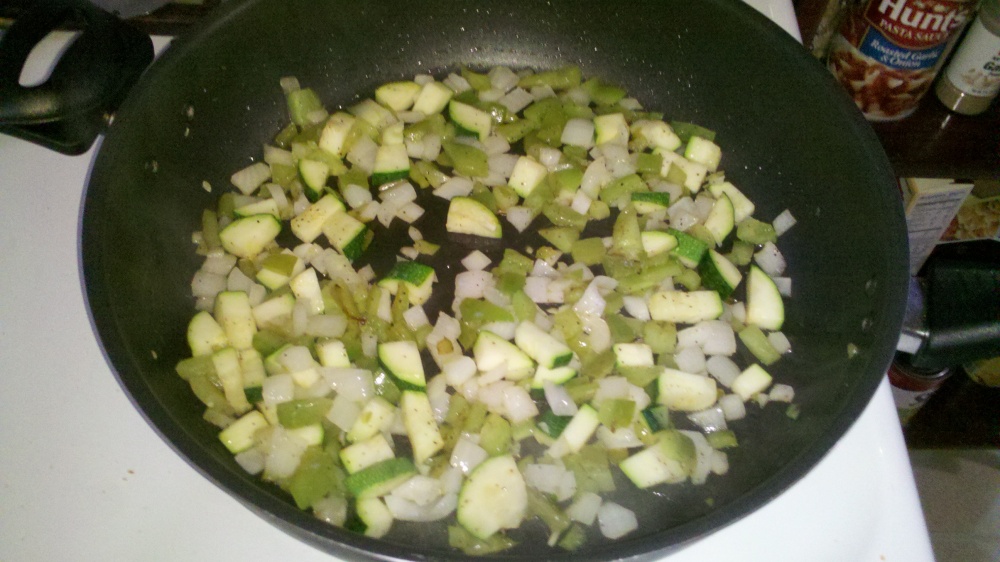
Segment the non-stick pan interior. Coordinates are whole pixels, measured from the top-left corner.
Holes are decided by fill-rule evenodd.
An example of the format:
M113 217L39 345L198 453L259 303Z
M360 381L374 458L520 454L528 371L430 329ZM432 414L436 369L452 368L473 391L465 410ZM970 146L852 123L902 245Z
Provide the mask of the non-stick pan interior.
M287 495L243 472L217 440L215 429L201 419L202 408L172 367L188 353L183 330L194 309L188 282L200 263L191 242L202 212L228 185L229 174L253 160L287 119L279 78L291 75L318 91L329 108L346 105L388 80L454 70L460 65L550 68L577 63L586 74L622 85L647 108L718 131L726 176L758 204L757 217L769 220L787 207L799 223L780 240L794 285L785 328L795 351L772 370L779 381L795 385L802 415L793 420L780 408L754 409L737 430L741 446L730 454L730 473L701 487L682 485L663 489L657 500L623 491L617 500L639 512L640 529L625 540L598 543L575 554L544 550L541 528L529 528L523 544L503 557L610 559L660 552L703 536L748 513L787 488L819 461L865 407L893 353L904 306L907 249L901 208L887 161L874 135L823 68L785 32L743 4L731 0L611 2L510 1L444 2L324 2L284 0L227 3L219 16L178 41L145 75L120 111L100 151L88 186L82 230L82 256L88 300L100 339L125 390L164 439L209 479L277 525L342 557L449 558L444 530L399 524L387 540L374 541L333 528L296 509Z

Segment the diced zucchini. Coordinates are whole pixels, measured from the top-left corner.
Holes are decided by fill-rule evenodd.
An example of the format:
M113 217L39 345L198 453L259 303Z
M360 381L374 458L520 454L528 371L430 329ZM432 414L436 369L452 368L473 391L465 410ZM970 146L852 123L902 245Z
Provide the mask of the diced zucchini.
M560 436L560 440L564 442L569 452L577 452L583 447L594 433L600 424L600 419L597 410L588 404L583 404L578 410Z
M422 89L420 85L412 81L399 81L385 84L377 88L375 92L375 100L392 110L397 112L406 110L412 107L417 97Z
M648 345L644 343L619 343L613 345L613 350L616 360L616 365L622 367L650 366L654 365L654 360L652 348Z
M379 131L396 122L397 120L394 114L389 110L371 99L364 99L347 110L356 117L366 122Z
M224 429L219 434L219 439L231 453L237 454L251 448L255 443L255 435L258 430L270 426L263 414L256 410L253 410L248 412Z
M733 206L735 223L741 222L748 217L752 215L755 209L753 202L731 183L726 181L711 184L708 188L710 193L718 199L724 194L729 198Z
M702 285L706 288L716 291L722 299L728 299L742 279L742 275L737 267L722 255L714 250L709 250L699 265L699 273L701 277Z
M724 192L716 200L716 201L704 222L705 228L711 233L716 245L721 246L733 229L735 222L734 208L730 199Z
M629 140L629 126L623 114L618 113L594 116L595 136L595 144L599 145L607 143L611 143L626 146Z
M435 279L434 269L418 262L408 261L401 261L396 263L387 275L379 282L379 286L385 288L394 295L398 292L399 283L404 283L407 289L407 293L411 304L418 305L425 303L431 296L433 283Z
M309 309L312 314L322 314L325 310L325 305L316 270L311 267L306 269L294 277L289 282L289 286L296 299L309 302Z
M368 439L380 432L388 430L394 422L396 414L396 408L382 397L375 396L364 405L354 423L346 435L347 440L352 443Z
M325 190L327 180L330 174L330 166L326 163L321 161L308 159L301 159L298 164L299 172L302 178L306 188L305 192L308 198L312 201L318 200L323 194Z
M494 238L502 238L502 229L500 221L497 216L478 200L468 197L456 196L450 200L446 221L446 228L448 232Z
M326 194L312 204L304 211L291 220L291 231L302 241L308 243L314 241L324 230L324 225L333 215L345 212L345 206L338 198L331 194Z
M360 258L368 244L368 229L366 225L345 212L339 212L329 217L323 225L322 231L333 246L352 262Z
M301 272L304 268L304 264L295 254L282 252L270 255L264 259L256 275L256 280L272 291L280 288L287 284L291 277Z
M238 353L233 347L227 347L213 353L212 361L216 374L221 385L227 402L239 415L248 411L252 407L246 399Z
M427 116L439 113L447 106L454 94L450 88L440 82L434 81L424 84L413 105L412 109L422 113Z
M754 363L741 372L733 381L731 385L731 390L745 401L749 400L755 395L767 389L770 385L772 381L772 376L758 364Z
M372 186L377 186L408 177L410 169L410 161L405 144L383 144L377 148L371 179Z
M231 345L224 329L208 311L200 311L193 316L189 323L187 331L187 341L194 357L210 355L215 351Z
M660 231L643 231L640 236L643 248L647 255L651 257L661 253L674 250L678 244L677 237L668 232Z
M533 192L546 176L548 172L546 167L529 156L520 156L515 164L509 180L508 185L520 196L526 198Z
M259 328L263 328L271 326L282 325L285 319L290 318L295 304L295 297L290 293L281 293L253 307L253 312L254 318Z
M784 307L782 296L773 280L762 270L755 265L751 265L748 275L747 287L746 320L747 324L751 324L767 330L780 330L784 321Z
M481 539L487 539L503 529L517 528L526 515L528 502L526 484L513 457L505 455L490 458L479 465L472 471L460 490L456 515L459 523L472 534Z
M247 293L243 291L223 291L216 296L214 315L219 324L223 329L231 346L238 350L251 348L253 343L253 337L257 330L250 303Z
M708 245L703 241L685 232L670 228L667 232L675 237L677 244L671 251L678 259L681 263L690 268L697 267L705 253L708 249Z
M280 212L277 203L274 199L269 198L247 204L234 209L235 216L240 217L245 217L260 214L270 214L280 218Z
M344 467L349 473L353 474L375 464L395 457L392 447L380 432L369 439L355 443L341 449L339 454Z
M358 499L355 506L358 517L365 526L363 533L366 536L374 538L380 538L386 535L391 528L394 519L391 512L382 499L378 497L367 497Z
M721 150L719 146L712 141L699 136L691 136L685 148L684 156L689 160L700 163L706 167L709 172L716 172L721 158Z
M358 498L376 498L387 494L418 472L410 458L402 457L392 457L372 464L349 475L344 482L347 489L352 495Z
M695 447L691 438L675 430L668 430L659 433L656 443L622 461L619 466L629 479L639 488L646 488L665 483L678 483L684 481L690 474L696 459Z
M532 382L532 388L539 389L543 388L546 382L550 382L554 384L564 384L577 375L577 369L569 366L563 366L550 369L539 365L535 372Z
M630 198L638 214L647 214L660 211L664 211L670 206L670 197L669 193L663 192L632 192Z
M414 461L418 466L424 464L444 447L444 442L437 424L435 420L433 411L426 392L410 390L403 390L400 399L400 409L404 426L413 450Z
M449 104L449 115L452 121L462 130L466 131L481 141L485 140L489 135L491 130L493 121L491 115L473 106L452 99Z
M473 356L479 372L486 372L496 368L505 363L507 367L507 379L517 380L531 374L534 369L534 362L528 355L513 343L487 330L481 330L473 346Z
M344 343L338 340L326 340L328 341L317 342L315 346L315 350L321 365L325 367L351 367L351 363Z
M348 141L350 133L353 128L355 121L355 117L343 112L337 112L330 117L323 129L318 144L319 148L329 153L341 158L345 156L349 150Z
M723 313L723 303L718 292L712 290L686 291L663 291L657 292L650 296L648 306L652 320L682 323L695 323L705 320L717 319Z
M713 406L717 399L717 392L715 380L706 376L688 373L674 369L665 368L658 380L658 402L673 410L689 412L702 410Z
M379 363L394 380L399 387L405 390L423 390L426 386L425 374L419 349L414 341L408 340L379 343L377 350Z
M515 344L530 357L536 361L541 366L551 369L567 365L573 357L573 352L569 347L530 321L526 321L519 324L515 331Z
M281 223L273 214L259 214L237 219L228 225L219 232L219 237L223 248L229 253L241 258L252 258L256 256L275 240L281 230Z

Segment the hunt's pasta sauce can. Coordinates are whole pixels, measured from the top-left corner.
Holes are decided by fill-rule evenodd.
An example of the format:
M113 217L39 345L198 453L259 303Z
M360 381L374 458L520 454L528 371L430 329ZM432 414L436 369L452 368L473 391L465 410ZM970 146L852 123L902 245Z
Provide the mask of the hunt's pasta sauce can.
M831 44L827 64L868 120L885 121L901 119L912 113L923 95L927 92L957 34L975 10L977 0L856 0L849 8Z

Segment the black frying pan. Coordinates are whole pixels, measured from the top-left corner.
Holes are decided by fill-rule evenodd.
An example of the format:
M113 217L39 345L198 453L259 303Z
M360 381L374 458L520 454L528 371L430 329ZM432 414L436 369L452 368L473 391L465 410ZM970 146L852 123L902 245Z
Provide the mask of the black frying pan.
M443 529L397 523L386 540L372 540L328 526L295 508L288 495L242 472L216 438L216 430L201 419L202 407L172 369L187 353L183 330L193 310L188 281L200 263L190 242L203 208L213 203L233 171L247 164L287 119L278 78L291 74L319 92L329 107L350 103L383 82L423 72L442 73L463 64L485 68L500 64L543 69L578 63L586 74L620 84L649 108L717 130L726 175L758 204L756 216L769 220L787 207L800 221L780 242L794 282L785 328L795 351L773 369L777 379L795 385L802 416L792 421L782 408L755 409L737 429L741 446L730 454L731 472L700 487L681 485L662 488L653 502L648 495L623 492L617 500L638 511L640 530L614 543L594 538L584 551L570 554L545 548L542 526L527 525L521 546L498 557L594 560L662 555L752 512L798 480L824 456L866 406L894 352L905 302L907 247L902 209L888 162L872 131L826 71L786 33L741 2L730 0L612 2L491 0L471 2L318 2L311 0L227 2L218 14L178 40L143 76L122 105L100 149L88 184L81 235L86 294L98 336L126 392L164 439L205 476L266 519L322 549L346 558L459 559L446 546ZM374 262L392 255L376 246L368 255ZM206 179L216 190L207 194L201 186Z

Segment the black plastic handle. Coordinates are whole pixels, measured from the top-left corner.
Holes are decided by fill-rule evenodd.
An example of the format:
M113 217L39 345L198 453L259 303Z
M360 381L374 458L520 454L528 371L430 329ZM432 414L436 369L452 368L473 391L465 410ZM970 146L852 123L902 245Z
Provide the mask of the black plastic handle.
M86 151L106 126L107 118L117 107L153 58L153 46L149 36L84 0L49 0L38 3L11 26L0 40L0 132L21 138L65 154L79 154ZM80 28L82 32L65 51L44 83L28 87L19 84L21 71L32 49L50 32L65 24Z

